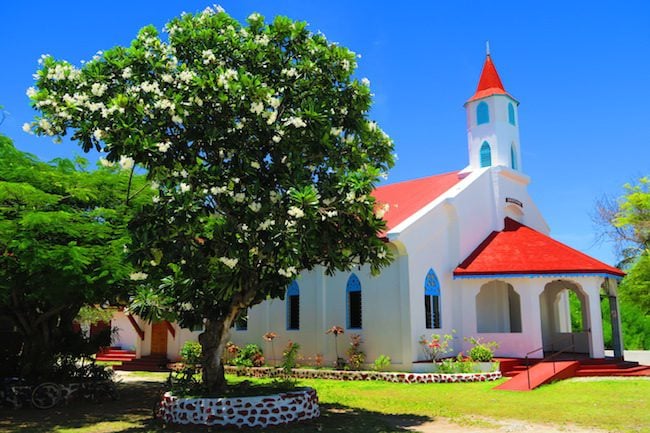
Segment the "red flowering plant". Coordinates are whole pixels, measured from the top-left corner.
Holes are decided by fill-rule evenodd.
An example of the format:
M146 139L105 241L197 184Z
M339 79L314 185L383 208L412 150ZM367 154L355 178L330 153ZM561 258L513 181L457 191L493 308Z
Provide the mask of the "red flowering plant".
M419 343L421 345L427 359L433 362L436 362L452 351L451 342L453 340L455 331L452 330L452 334L433 334L430 341L423 334L420 338Z
M345 330L341 327L335 325L326 331L326 334L333 334L335 339L336 366L337 369L341 369L345 366L346 360L340 357L339 358L338 349L338 335L343 334Z
M268 342L270 342L271 348L271 354L274 361L273 360L274 364L276 359L275 355L274 346L273 340L277 337L277 334L274 332L270 331L263 335L263 339Z

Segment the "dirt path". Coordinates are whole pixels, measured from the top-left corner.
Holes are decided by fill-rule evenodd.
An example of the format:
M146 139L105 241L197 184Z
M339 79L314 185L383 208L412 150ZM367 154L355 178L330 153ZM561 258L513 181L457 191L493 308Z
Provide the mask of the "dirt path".
M416 424L408 423L404 423L404 417L397 417L393 419L389 418L387 421L396 428L422 433L515 433L524 432L547 433L606 433L606 430L592 429L587 429L582 427L572 426L557 426L538 424L515 420L497 420L486 418L477 418L467 423L456 423L448 419L443 418L439 418L433 421Z

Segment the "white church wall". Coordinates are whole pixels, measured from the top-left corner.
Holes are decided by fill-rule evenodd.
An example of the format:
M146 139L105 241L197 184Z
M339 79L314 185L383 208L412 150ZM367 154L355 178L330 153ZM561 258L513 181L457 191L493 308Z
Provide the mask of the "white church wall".
M111 319L111 327L118 331L113 336L113 341L123 349L128 350L136 350L139 345L139 337L123 311L116 311Z
M400 293L400 265L403 260L397 259L377 277L372 277L367 266L356 268L349 272L340 272L330 277L324 276L321 268L302 274L297 280L300 290L300 330L287 330L286 300L277 299L266 301L250 309L247 330L231 330L231 340L238 345L255 343L260 345L268 358L279 362L283 348L290 340L301 345L300 354L305 364L314 364L317 355L322 355L325 363L332 366L336 359L335 339L332 334L326 336L325 331L333 326L342 326L346 332L338 337L338 356L345 358L352 334L360 334L364 341L361 348L366 354L368 364L381 354L388 355L396 366L404 362L402 338L402 303ZM359 278L362 290L362 329L348 329L347 316L347 283L352 272ZM274 332L278 335L274 342L274 357L271 351L271 345L263 340L262 335L270 331Z

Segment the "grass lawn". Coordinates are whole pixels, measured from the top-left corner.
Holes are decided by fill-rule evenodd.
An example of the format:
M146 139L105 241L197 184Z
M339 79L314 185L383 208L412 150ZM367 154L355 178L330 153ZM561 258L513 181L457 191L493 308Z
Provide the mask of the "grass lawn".
M395 384L383 382L351 382L320 380L306 380L299 383L317 388L323 413L320 419L291 426L266 429L277 432L348 432L371 433L408 431L395 425L417 425L441 416L463 423L476 423L476 415L496 420L507 419L558 425L573 424L587 428L594 427L617 432L650 432L650 380L609 380L589 382L575 381L563 381L529 392L496 391L492 389L498 382L459 384ZM82 402L46 411L0 409L0 432L15 433L49 432L66 433L134 433L232 431L192 427L169 427L165 429L151 422L151 407L165 378L166 373L148 373L136 375L146 381L120 384L121 400L100 405ZM229 377L235 383L243 378ZM264 384L265 380L252 380Z

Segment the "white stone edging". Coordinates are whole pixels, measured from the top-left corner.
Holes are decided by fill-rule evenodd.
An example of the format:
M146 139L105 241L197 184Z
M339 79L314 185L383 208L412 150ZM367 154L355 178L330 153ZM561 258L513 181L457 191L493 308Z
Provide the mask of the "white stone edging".
M271 395L248 397L207 398L181 398L174 396L169 392L165 393L160 408L160 415L164 422L178 424L194 424L210 426L263 427L317 418L320 414L317 392L311 388L298 388L295 390Z
M449 383L472 382L482 382L499 380L502 376L500 371L491 372L446 374L438 373L415 373L393 372L358 371L322 370L314 369L293 369L291 377L299 379L322 379L345 380L378 381L384 381L396 383ZM239 376L262 378L282 377L284 373L281 369L270 367L245 367L225 366L225 372Z

